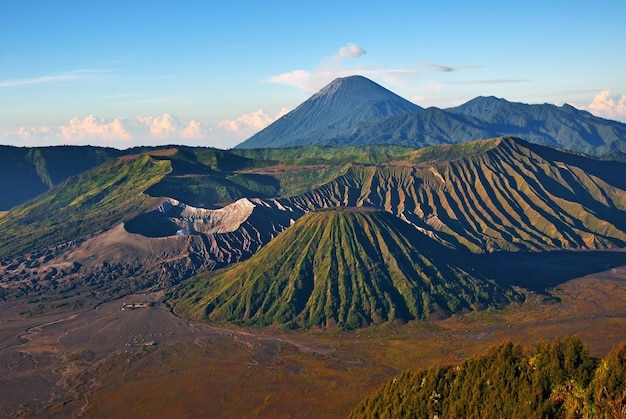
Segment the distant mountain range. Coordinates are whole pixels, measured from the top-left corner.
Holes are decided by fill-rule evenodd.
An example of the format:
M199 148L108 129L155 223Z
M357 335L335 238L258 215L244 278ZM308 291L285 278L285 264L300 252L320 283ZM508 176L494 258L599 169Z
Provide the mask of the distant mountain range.
M511 102L493 97L478 97L458 107L446 109L432 108L425 109L413 104L362 76L352 76L335 80L292 111L237 146L237 148L287 147L312 145L325 146L336 146L388 144L422 147L440 144L453 144L501 136L515 136L534 143L573 150L595 155L626 151L626 124L596 117L585 111L579 110L569 105L558 106L546 104L532 105Z
M455 144L502 136L514 136L536 144L567 149L614 160L626 161L626 124L597 117L568 105L531 105L510 102L493 97L478 97L458 107L443 109L433 107L425 109L404 99L363 76L352 76L335 80L292 111L237 146L238 150L261 148L275 148L309 146L323 147L334 146L392 145L418 148L442 144ZM110 158L157 150L164 147L144 147L122 150L110 148L85 146L25 147L0 146L0 212L33 198L72 176L94 167Z

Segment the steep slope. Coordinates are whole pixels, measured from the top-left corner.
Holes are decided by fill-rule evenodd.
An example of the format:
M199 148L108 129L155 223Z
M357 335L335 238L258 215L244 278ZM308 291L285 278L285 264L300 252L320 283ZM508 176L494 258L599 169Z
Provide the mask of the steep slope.
M78 236L73 241L29 250L13 257L0 260L0 298L38 297L41 302L47 301L50 307L55 307L60 299L65 306L71 299L100 301L118 297L133 292L165 289L197 273L222 267L248 258L291 224L293 220L301 215L286 211L275 202L244 198L217 210L193 207L169 198L155 209L88 236Z
M566 104L561 107L547 104L539 105L529 105L521 103L512 103L502 99L480 97L472 100L461 106L444 110L432 107L419 112L395 116L355 125L351 131L332 138L318 137L317 145L335 145L346 146L384 144L400 145L418 148L441 144L457 144L487 138L501 136L515 136L533 143L598 155L626 151L626 124L596 117L585 111L578 110Z
M256 198L243 198L220 209L212 210L190 206L176 200L169 198L154 210L140 215L125 222L124 227L127 232L153 238L170 238L180 236L194 236L201 242L195 248L198 258L206 259L204 265L212 268L221 267L248 258L290 225L298 218L303 215L303 211L287 211L274 200L263 200Z
M237 146L237 148L245 148L284 147L323 144L332 144L333 139L342 137L360 123L408 113L420 111L422 108L402 98L370 80L361 76L351 76L337 79L332 82L292 111L261 131Z
M251 202L245 198L219 209L208 209L203 206L215 207L218 202L229 202L244 196L275 194L277 181L271 176L246 172L251 166L267 164L260 159L252 160L214 149L180 147L148 149L144 154L130 155L111 161L72 178L43 195L10 211L1 218L0 233L9 240L0 243L0 297L40 296L49 300L89 294L105 299L141 289L163 289L201 270L213 269L247 258L290 224L293 216L277 208L271 200ZM202 206L195 206L167 197L169 193L186 202ZM230 172L239 169L242 173Z
M172 170L170 162L155 160L148 155L120 157L65 181L36 199L16 207L0 219L0 234L4 239L0 247L0 257L12 256L81 238L87 235L105 230L125 219L129 219L158 204L158 200L142 193Z
M470 116L488 123L491 136L507 135L519 137L534 143L580 151L590 154L598 155L611 152L626 151L626 124L593 116L588 112L580 110L566 104L560 107L549 104L541 104L531 105L520 103L516 103L493 97L478 97L464 104L454 108L447 109L448 112Z
M310 192L289 198L282 205L303 209L313 209L345 206L368 207L382 209L410 222L418 228L453 246L464 246L475 252L506 250L546 250L555 249L623 247L626 243L626 185L623 175L626 171L626 165L618 162L605 162L532 144L514 138L499 138L452 146L437 146L416 151L402 163L373 166L354 166L344 175Z
M396 147L308 148L260 150L241 150L241 156L207 149L160 149L141 155L123 157L76 176L27 204L15 208L0 219L0 234L7 239L0 243L0 286L10 288L9 295L47 294L49 290L73 289L81 284L128 287L161 289L199 272L220 267L247 259L305 214L323 208L359 207L386 211L408 223L402 225L419 231L450 248L464 248L473 252L528 251L607 248L626 247L626 165L536 145L515 138L499 138L468 143L430 147L417 150Z
M192 278L167 295L177 312L198 319L237 321L252 324L266 325L274 323L308 327L314 326L331 327L335 325L350 328L396 320L404 321L427 317L433 313L444 315L464 310L511 302L518 295L488 279L478 277L465 253L450 251L389 213L347 209L317 212L306 215L247 261L214 273Z
M6 146L0 146L0 211L7 210L37 196L70 177L94 167L102 163L109 158L118 157L124 154L122 151L110 148L83 146L36 147L30 148Z

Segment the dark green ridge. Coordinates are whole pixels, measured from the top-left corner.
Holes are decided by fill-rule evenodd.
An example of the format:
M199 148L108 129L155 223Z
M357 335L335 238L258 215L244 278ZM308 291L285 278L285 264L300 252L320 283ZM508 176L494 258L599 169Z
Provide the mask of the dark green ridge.
M111 158L122 156L124 152L111 148L84 146L32 147L34 148L6 146L0 145L0 211L9 209L35 197L70 177L94 167Z
M338 327L351 328L388 322L427 318L432 315L446 316L457 312L506 304L521 297L513 291L500 285L472 266L467 252L455 252L442 246L391 214L385 212L346 209L321 211L307 214L248 260L228 268L194 277L167 294L166 298L179 314L193 318L256 325L280 324L289 327Z

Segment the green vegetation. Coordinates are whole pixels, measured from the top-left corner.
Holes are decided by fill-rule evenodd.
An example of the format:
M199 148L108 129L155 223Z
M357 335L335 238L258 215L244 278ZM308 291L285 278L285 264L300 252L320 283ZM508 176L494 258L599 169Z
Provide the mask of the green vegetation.
M26 157L27 161L33 164L34 167L42 182L50 188L53 187L53 183L48 172L46 165L46 161L43 156L41 150L38 148L30 149Z
M294 196L314 190L324 185L345 174L351 166L350 164L336 166L332 165L326 165L302 167L297 166L291 167L287 170L278 171L272 174L280 184L279 196Z
M289 165L328 164L339 165L348 163L361 164L381 164L395 161L411 154L416 149L408 147L388 145L371 146L359 147L354 146L344 147L325 147L315 146L283 148L239 149L229 150L233 154L255 160L259 160Z
M227 203L253 194L250 190L232 181L227 179L221 174L209 174L205 175L196 175L168 176L145 191L148 195L156 197L168 197L173 198L190 205L201 207L211 207L219 203Z
M445 248L389 213L348 209L323 211L307 214L247 261L213 273L203 274L188 280L178 288L169 292L166 297L179 313L195 318L258 325L280 324L289 327L339 327L349 329L379 323L427 318L434 313L446 316L452 313L507 303L521 297L513 291L497 285L470 263L465 252L455 252Z
M411 153L410 162L418 164L430 164L438 162L449 162L462 158L486 152L498 146L504 139L500 137L486 140L481 140L465 143L450 145L452 144L437 145L416 150Z
M523 347L506 342L483 355L469 359L458 366L438 367L416 372L408 371L393 379L376 394L363 401L350 415L354 418L377 417L537 417L566 418L587 417L610 418L624 417L626 410L626 342L620 345L601 361L592 357L587 347L576 337L568 337L530 347Z
M156 161L146 154L133 158L126 157L110 161L96 168L74 177L55 187L35 200L16 207L0 219L0 234L4 238L0 252L0 257L5 257L77 239L109 228L118 223L144 212L159 202L142 193L172 170L169 161Z
M252 173L237 173L227 178L227 179L232 182L245 188L250 192L258 194L259 197L274 196L279 195L280 187L280 182L272 176Z

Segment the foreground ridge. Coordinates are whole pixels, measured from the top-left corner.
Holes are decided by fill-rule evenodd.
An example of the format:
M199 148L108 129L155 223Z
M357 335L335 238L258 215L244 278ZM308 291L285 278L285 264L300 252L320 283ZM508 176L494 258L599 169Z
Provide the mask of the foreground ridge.
M408 371L395 378L374 395L366 399L350 414L349 418L390 417L587 417L609 418L622 417L626 411L626 343L619 344L602 361L592 357L589 350L578 337L572 336L529 347L523 347L506 342L483 355L469 359L458 366L437 367L417 372Z

